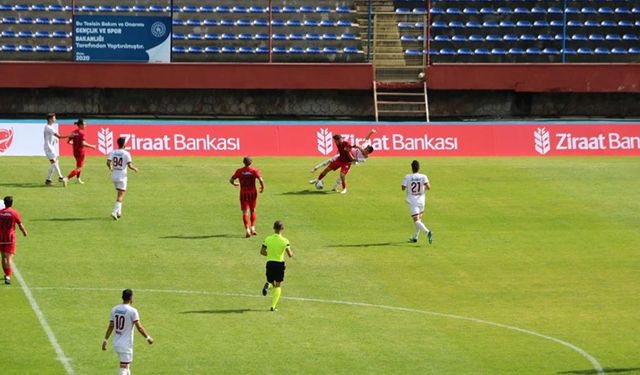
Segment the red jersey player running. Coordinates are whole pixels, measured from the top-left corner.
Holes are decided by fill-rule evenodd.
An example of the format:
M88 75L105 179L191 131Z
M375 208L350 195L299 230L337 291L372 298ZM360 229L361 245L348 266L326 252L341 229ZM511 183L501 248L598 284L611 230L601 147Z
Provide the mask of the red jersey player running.
M19 213L12 208L13 200L12 196L8 196L3 199L5 208L0 210L0 252L2 256L2 267L5 275L4 278L4 283L8 285L11 283L11 277L12 273L11 262L12 258L15 253L16 245L15 227L16 223L24 236L28 236L26 229L22 223Z
M85 123L83 119L80 119L74 123L78 128L72 132L69 136L68 143L72 144L74 157L76 161L76 168L74 169L68 174L67 179L69 180L75 176L77 176L77 181L80 185L84 183L80 177L83 166L84 166L85 154L84 148L86 147L96 149L96 146L88 143L85 140L85 132L84 134Z
M230 183L235 186L240 186L240 204L243 215L243 221L245 228L247 238L257 234L255 227L256 219L256 214L255 210L257 201L257 191L255 181L258 180L260 184L260 193L264 192L264 183L259 170L250 166L252 163L252 159L248 156L243 158L244 167L236 170L229 180ZM250 215L250 223L249 220L249 213ZM239 183L235 180L239 180Z

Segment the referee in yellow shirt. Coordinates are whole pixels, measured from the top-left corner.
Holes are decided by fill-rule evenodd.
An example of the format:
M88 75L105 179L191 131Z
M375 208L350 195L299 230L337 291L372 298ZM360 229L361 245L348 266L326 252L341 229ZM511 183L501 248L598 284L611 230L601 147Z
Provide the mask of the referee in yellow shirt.
M293 257L293 253L290 247L289 240L282 236L284 225L281 221L275 221L273 227L275 233L266 237L261 247L260 254L267 257L266 270L266 277L267 281L264 285L262 291L262 295L266 297L268 289L273 289L272 296L271 311L277 311L276 307L281 295L281 285L284 280L285 266L284 255L285 251L289 257Z

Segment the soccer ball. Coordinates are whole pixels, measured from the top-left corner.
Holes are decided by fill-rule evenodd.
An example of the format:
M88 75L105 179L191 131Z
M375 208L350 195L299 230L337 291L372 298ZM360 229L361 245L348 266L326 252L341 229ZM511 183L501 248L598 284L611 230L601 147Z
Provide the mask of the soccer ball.
M315 185L316 189L321 190L322 190L324 186L322 180L318 180Z

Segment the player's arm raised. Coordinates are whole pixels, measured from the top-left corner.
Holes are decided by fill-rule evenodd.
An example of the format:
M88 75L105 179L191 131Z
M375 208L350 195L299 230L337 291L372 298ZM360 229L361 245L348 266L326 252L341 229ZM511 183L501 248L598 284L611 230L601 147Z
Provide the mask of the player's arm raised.
M112 332L114 328L114 323L111 319L110 321L102 343L102 350L105 351L107 350L107 346L109 337L110 337Z
M374 128L372 129L371 129L367 136L366 136L364 141L365 143L368 142L372 135L376 133L378 131Z
M140 333L140 334L144 336L146 340L149 344L153 344L154 341L152 337L148 334L147 333L142 325L139 320L138 320L134 322L134 324L136 328Z

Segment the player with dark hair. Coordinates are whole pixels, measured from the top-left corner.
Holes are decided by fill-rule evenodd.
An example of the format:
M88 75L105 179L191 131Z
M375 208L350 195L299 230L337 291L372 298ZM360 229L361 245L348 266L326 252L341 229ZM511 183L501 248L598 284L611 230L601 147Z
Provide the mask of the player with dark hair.
M406 191L406 201L409 206L409 210L415 225L416 231L414 235L410 237L409 242L417 242L420 232L425 232L429 243L431 244L433 235L431 231L423 224L421 220L424 212L426 197L426 191L430 190L431 186L428 177L424 174L419 173L420 168L420 164L416 159L411 162L412 174L407 174L402 183L402 191Z
M118 353L120 363L119 370L119 375L131 375L130 365L133 360L133 350L134 334L133 329L134 325L136 328L149 344L153 344L154 340L145 330L140 321L138 310L132 307L133 299L133 292L130 288L122 291L122 304L117 305L111 309L109 324L102 344L102 350L106 352L109 337L115 329L115 333L113 343L114 352Z
M8 285L11 283L12 269L12 259L15 253L16 245L15 227L16 223L24 236L27 236L27 231L21 220L20 214L16 210L12 208L13 204L13 196L7 196L3 198L4 208L0 210L0 251L2 258L2 266L4 273L4 283Z
M257 218L256 211L257 198L258 194L255 182L257 179L260 184L260 188L259 192L263 194L264 188L264 181L258 169L251 167L252 161L251 157L247 156L243 158L244 167L237 169L228 181L235 186L240 186L240 203L243 221L247 238L257 234L255 226Z
M50 113L46 115L47 123L44 128L44 151L46 156L50 163L47 178L45 182L46 185L51 185L53 173L57 171L58 181L63 183L63 186L67 186L68 179L63 176L60 170L58 159L58 154L56 151L56 146L59 139L69 138L66 136L62 136L57 132L56 113Z
M85 140L85 135L84 130L86 125L83 119L81 118L74 123L77 127L69 136L68 143L72 144L73 148L73 154L76 161L76 168L74 169L68 174L67 179L69 180L77 175L77 182L80 184L84 184L80 177L84 165L85 157L85 153L84 148L86 147L96 149L96 146L88 143Z
M260 254L267 257L266 270L266 277L267 281L264 285L262 291L262 295L266 296L269 289L273 289L272 301L270 311L277 311L277 304L281 295L281 285L284 280L285 268L284 253L286 252L290 259L293 255L288 239L282 236L284 229L284 224L280 221L275 221L273 227L275 233L265 238L260 250Z
M116 202L111 215L114 220L118 220L122 214L122 205L127 186L128 177L127 174L127 170L130 169L137 173L138 169L132 162L132 158L129 152L124 149L126 141L126 137L119 137L117 140L118 149L110 152L106 162L107 166L112 173L112 180L117 193Z

